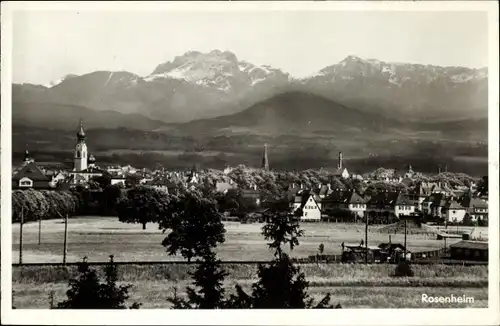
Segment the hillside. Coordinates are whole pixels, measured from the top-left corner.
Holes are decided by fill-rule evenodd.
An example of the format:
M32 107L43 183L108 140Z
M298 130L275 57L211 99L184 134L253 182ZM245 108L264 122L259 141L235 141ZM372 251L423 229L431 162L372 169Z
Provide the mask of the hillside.
M391 122L375 114L364 113L355 109L349 108L320 96L308 93L298 92L287 92L269 98L250 107L243 111L230 115L209 119L198 120L179 125L177 130L184 133L197 134L260 134L275 135L286 134L299 136L307 136L313 133L338 134L345 132L358 132L379 130Z
M86 128L107 128L112 129L122 127L131 129L146 130L153 130L165 125L165 123L155 120L150 119L138 114L124 114L114 111L97 111L85 107L70 105L47 103L14 102L12 106L12 122L14 126L18 125L60 130L76 130L80 119L83 119Z
M309 93L293 91L276 95L251 106L245 110L234 114L208 119L197 120L170 128L164 132L191 136L206 135L264 135L268 136L291 135L300 138L316 137L319 142L321 135L335 137L336 142L340 143L353 138L364 141L377 139L398 141L406 138L437 141L448 139L455 141L478 142L487 142L487 119L462 119L443 121L430 120L427 122L402 120L386 117L380 112L364 112L355 108L347 107L324 97Z

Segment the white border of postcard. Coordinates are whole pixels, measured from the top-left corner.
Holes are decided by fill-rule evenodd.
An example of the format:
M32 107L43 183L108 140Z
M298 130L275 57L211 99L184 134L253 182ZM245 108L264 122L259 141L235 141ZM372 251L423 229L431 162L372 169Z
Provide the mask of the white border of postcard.
M499 313L499 233L498 206L499 202L498 173L499 168L498 107L498 59L498 7L496 1L472 1L464 2L454 1L344 2L307 1L299 2L274 1L270 2L139 2L41 2L2 2L1 9L2 60L1 65L2 86L1 107L1 188L2 243L1 262L1 321L6 324L43 324L47 325L62 324L70 325L83 324L116 324L127 325L150 324L184 324L191 325L204 324L227 325L370 325L496 325L500 324ZM11 239L11 190L11 73L12 10L60 10L64 9L126 11L176 10L181 11L241 11L294 10L299 11L318 10L439 11L485 11L489 13L489 189L490 196L489 203L490 220L489 231L489 307L482 309L377 309L297 310L229 310L199 311L170 310L82 311L40 310L12 310Z

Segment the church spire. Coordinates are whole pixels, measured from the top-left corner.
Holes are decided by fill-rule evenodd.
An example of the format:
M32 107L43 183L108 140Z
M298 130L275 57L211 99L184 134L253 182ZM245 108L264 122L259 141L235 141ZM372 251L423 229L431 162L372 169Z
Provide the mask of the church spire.
M267 144L264 144L264 150L262 159L262 163L261 167L262 169L269 170L269 164L267 150Z
M27 148L27 145L26 148L24 155L24 162L25 164L30 163L34 161L29 152Z
M80 119L80 125L79 130L77 134L77 137L79 141L85 140L85 135L86 137L83 125L83 119Z

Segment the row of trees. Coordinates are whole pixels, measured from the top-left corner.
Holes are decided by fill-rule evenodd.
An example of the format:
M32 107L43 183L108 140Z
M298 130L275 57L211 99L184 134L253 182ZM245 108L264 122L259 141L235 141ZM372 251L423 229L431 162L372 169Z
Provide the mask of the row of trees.
M31 189L27 190L16 190L12 191L12 218L13 222L20 222L22 214L23 222L36 221L43 219L51 219L60 218L67 215L72 216L78 209L81 204L80 198L75 193L68 191L36 190Z

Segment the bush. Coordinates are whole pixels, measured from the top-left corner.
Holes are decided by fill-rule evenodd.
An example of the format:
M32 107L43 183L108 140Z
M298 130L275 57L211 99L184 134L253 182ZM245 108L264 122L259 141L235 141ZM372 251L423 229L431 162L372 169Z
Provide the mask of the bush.
M399 262L395 269L394 277L413 277L414 275L414 273L409 262L405 261Z
M79 264L78 269L79 274L76 278L70 279L69 284L70 287L67 292L67 300L58 303L56 309L128 309L124 302L129 298L128 291L131 285L125 285L117 286L117 275L116 266L113 262L112 256L110 256L110 261L105 268L105 282L101 283L98 275L95 270L90 268L85 257L82 263ZM129 308L134 309L138 309L141 304L135 303ZM50 301L52 306L53 297Z

